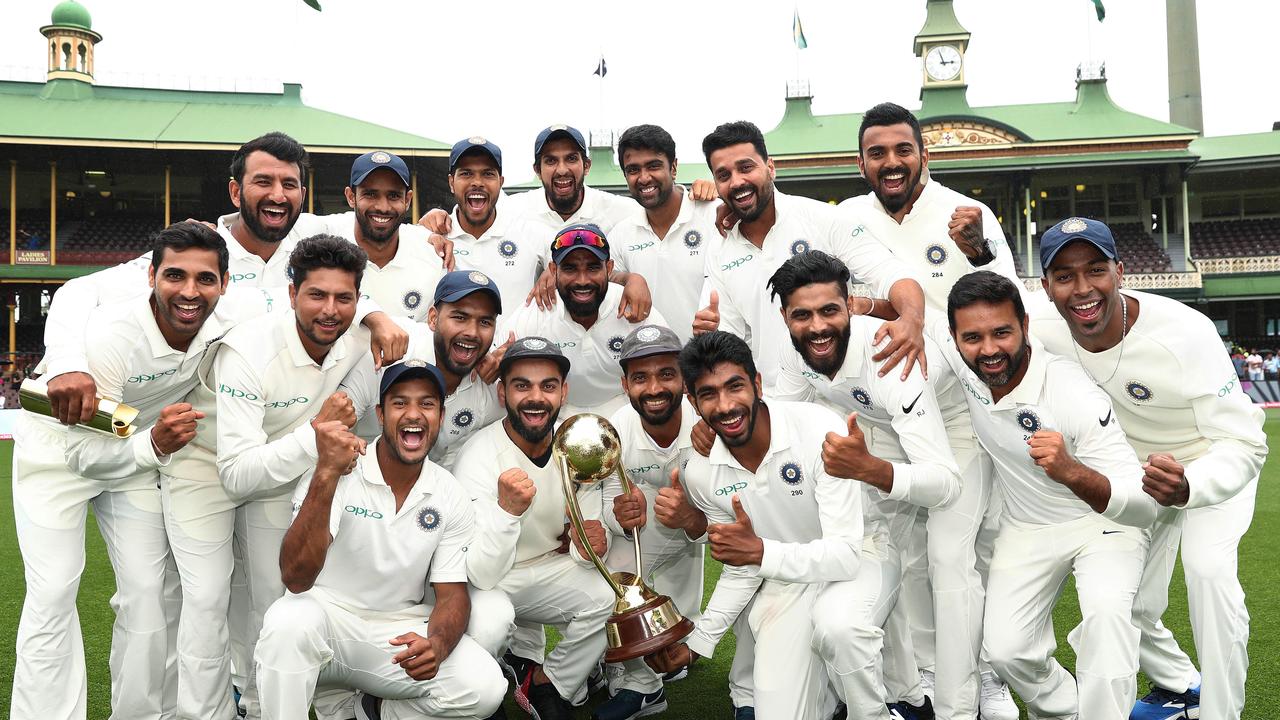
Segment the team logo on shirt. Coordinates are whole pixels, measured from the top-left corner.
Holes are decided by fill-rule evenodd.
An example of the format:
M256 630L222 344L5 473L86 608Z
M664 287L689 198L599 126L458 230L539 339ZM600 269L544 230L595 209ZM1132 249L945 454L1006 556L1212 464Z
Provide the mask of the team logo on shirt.
M498 244L498 251L501 256L508 259L513 257L517 254L518 248L515 242L508 240L504 240Z
M927 261L934 265L941 265L946 262L948 255L946 249L942 246L938 244L933 244L928 247L925 252Z
M689 249L695 249L700 247L703 238L699 231L692 229L685 234L683 241L684 245Z
M867 408L871 408L872 402L870 395L864 388L858 387L854 387L851 391L851 395L855 401Z
M417 523L420 529L426 532L433 531L439 527L441 520L441 514L436 508L429 506L422 509L417 516Z
M472 410L468 408L466 408L453 415L452 422L457 428L464 429L470 426L474 420L474 414Z
M1017 420L1020 426L1028 433L1035 433L1041 429L1041 422L1037 414L1029 409L1024 409L1017 414Z
M1129 381L1125 386L1126 393L1134 400L1140 402L1149 402L1153 397L1153 393L1149 387L1137 381Z
M790 485L795 485L800 483L803 479L803 475L800 466L794 462L790 462L785 464L781 467L780 474L781 479L786 483Z
M422 301L422 294L416 290L412 290L405 294L403 301L404 306L411 311L419 307Z
M615 356L620 354L624 340L623 336L614 336L608 340L608 345L609 349Z
M811 249L808 241L801 239L793 242L790 247L790 251L793 256L805 253Z

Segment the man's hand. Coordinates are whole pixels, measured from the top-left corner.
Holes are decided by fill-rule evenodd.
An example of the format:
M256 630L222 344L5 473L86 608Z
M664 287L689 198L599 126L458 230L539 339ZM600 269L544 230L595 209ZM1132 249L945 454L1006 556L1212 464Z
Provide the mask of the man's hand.
M615 518L622 529L629 532L646 524L647 516L646 509L647 505L645 496L637 486L631 485L631 493L626 493L613 497L613 511Z
M531 504L536 493L536 487L525 471L514 467L503 472L498 479L498 501L499 507L512 516L522 516Z
M761 564L763 555L763 541L755 534L752 522L745 512L736 493L731 500L736 519L733 523L708 525L707 531L713 558L727 565L741 566Z
M1068 485L1073 478L1074 471L1079 467L1079 463L1067 452L1064 439L1061 433L1055 431L1041 430L1033 434L1027 441L1030 455L1038 466L1042 468L1051 479L1061 484Z
M442 260L442 267L447 271L451 271L455 269L454 245L453 241L447 238L444 234L432 233L428 240L434 251Z
M715 433L705 421L700 418L691 429L691 439L694 450L700 455L704 457L708 457L716 439Z
M673 468L670 479L671 483L670 487L659 489L654 504L655 519L668 528L683 530L689 538L697 538L706 533L707 521L704 513L691 505L679 480L679 471Z
M426 213L419 219L418 224L424 227L432 233L440 235L446 235L451 232L452 226L450 213L440 208L433 208Z
M492 385L497 379L500 364L507 350L511 347L515 340L514 332L509 332L508 340L502 345L487 353L474 368L473 374L486 384Z
M583 520L583 528L586 534L586 540L596 555L602 558L607 552L607 531L599 520ZM590 557L584 548L583 540L571 526L569 532L581 558Z
M864 434L857 423L857 412L851 412L847 419L848 434L844 437L832 432L827 433L822 448L822 458L827 474L833 477L862 480L870 468L869 460L872 458L867 447Z
M161 456L171 454L179 450L191 441L196 433L197 420L205 418L205 413L193 409L191 403L179 402L163 408L159 418L151 430L151 439L154 450L158 449Z
M623 287L623 294L620 302L617 317L625 316L627 320L633 323L643 322L649 315L652 305L652 298L646 280L637 273L629 273L626 282Z
M987 250L987 245L983 233L981 208L970 206L960 206L955 209L948 225L948 235L959 249L971 260L983 255Z
M327 398L322 405L320 410L311 422L314 427L321 423L332 421L340 421L349 428L354 426L357 420L353 403L345 392L337 391Z
M535 300L540 310L549 310L556 304L557 290L556 284L557 272L557 264L552 260L544 269L525 300L526 307Z
M376 312L366 315L362 324L370 330L371 338L371 352L373 357L375 370L394 363L404 357L407 351L409 342L409 334L384 312Z
M713 201L718 198L718 194L714 182L704 179L698 179L693 181L690 187L690 196L693 200L702 202Z
M88 423L93 417L97 409L96 383L90 374L82 372L72 372L58 375L48 380L46 387L54 418L64 425L73 425L79 423Z
M716 212L715 223L717 230L722 237L726 236L728 231L733 227L737 220L736 216L732 214L732 212L727 203L723 203L717 207Z
M899 364L904 362L900 378L905 380L916 363L920 364L923 376L927 378L927 363L923 333L923 319L900 317L897 320L886 322L879 328L873 340L873 344L878 346L886 336L890 338L890 342L872 357L876 361L886 360L878 374L881 378Z
M717 330L720 322L720 315L718 309L719 299L717 290L711 290L708 305L697 312L694 317L692 329L694 335L699 335Z
M365 441L354 435L342 421L332 420L317 423L313 420L318 456L316 467L317 471L327 470L339 476L349 473L354 467L358 457L365 453Z
M424 638L416 633L410 632L391 639L388 643L394 646L407 646L392 658L392 664L398 664L412 679L420 681L430 680L435 677L441 665L448 655L434 638Z
M1152 453L1144 465L1143 490L1163 506L1183 506L1189 501L1189 484L1185 476L1184 466L1177 462L1171 455L1164 453Z
M676 643L644 657L645 663L659 674L665 674L691 665L698 658L697 654L692 652L685 643Z

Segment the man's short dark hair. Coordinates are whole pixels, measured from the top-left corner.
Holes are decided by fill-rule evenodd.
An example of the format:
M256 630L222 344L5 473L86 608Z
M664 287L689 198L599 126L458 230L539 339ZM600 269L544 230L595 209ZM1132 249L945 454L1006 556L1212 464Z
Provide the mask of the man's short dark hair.
M748 121L736 121L719 125L703 139L702 149L707 162L710 167L710 155L715 151L738 144L751 143L764 161L769 157L762 132L756 125Z
M156 272L160 269L166 248L176 251L184 251L188 249L196 249L211 250L217 254L218 260L219 276L225 275L228 271L229 263L229 253L224 239L220 234L202 223L182 221L171 225L155 233L151 239L151 266Z
M913 113L899 105L889 102L885 102L877 105L866 111L863 116L858 134L858 145L860 155L863 148L862 140L866 130L871 127L889 126L905 123L911 126L918 149L923 151L924 147L920 124L918 120Z
M758 374L750 348L744 340L733 334L722 331L712 331L692 338L680 352L678 362L688 393L694 395L697 382L703 376L711 372L718 364L726 362L742 367L752 382Z
M263 151L281 161L293 163L298 166L299 178L306 185L306 176L309 165L309 157L305 148L293 138L281 132L273 131L247 142L238 149L233 157L230 167L230 175L239 184L243 184L247 158L252 152Z
M617 149L618 166L622 167L624 154L628 150L648 150L665 155L670 165L676 164L676 150L674 138L664 128L650 124L642 124L628 128L619 139Z
M771 298L775 296L779 298L783 307L787 307L789 298L797 289L813 284L833 283L837 285L843 296L847 296L850 273L846 265L839 259L819 250L812 250L793 256L783 263L768 281L767 285L771 288Z
M360 286L363 274L368 262L368 257L364 250L354 243L333 235L319 234L301 240L290 254L288 264L288 274L295 288L300 288L310 271L318 269L339 269L353 274L357 291Z
M1022 323L1026 316L1024 305L1018 288L1008 278L990 271L982 270L965 275L954 284L948 296L947 312L950 330L954 332L956 327L955 317L957 310L979 303L997 305L1007 302L1012 302L1018 322Z

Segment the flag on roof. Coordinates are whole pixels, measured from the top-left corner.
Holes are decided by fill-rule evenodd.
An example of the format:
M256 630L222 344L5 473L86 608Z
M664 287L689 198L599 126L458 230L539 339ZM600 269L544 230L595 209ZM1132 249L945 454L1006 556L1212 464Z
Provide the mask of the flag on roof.
M804 35L800 19L798 13L798 9L795 9L793 17L793 39L797 48L802 49L807 48L807 42ZM1096 2L1100 2L1100 0L1093 0Z
M1096 12L1098 21L1103 21L1105 16L1105 11L1102 0L1092 0L1092 2L1095 7Z
M605 60L602 55L597 67L593 73L595 75L597 75L602 78L607 74L607 66Z

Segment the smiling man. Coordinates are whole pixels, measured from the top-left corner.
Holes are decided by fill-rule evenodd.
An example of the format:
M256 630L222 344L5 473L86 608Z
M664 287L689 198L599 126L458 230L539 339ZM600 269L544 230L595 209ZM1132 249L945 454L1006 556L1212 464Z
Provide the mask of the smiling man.
M1050 228L1041 239L1042 284L1064 322L1055 317L1036 324L1036 336L1052 351L1078 359L1091 379L1112 399L1117 419L1145 466L1144 488L1162 507L1155 524L1133 616L1142 633L1139 665L1152 681L1152 691L1133 708L1132 720L1165 720L1196 709L1204 720L1238 718L1244 706L1249 618L1237 572L1238 546L1252 519L1258 478L1268 450L1262 427L1264 413L1243 393L1213 324L1202 314L1182 303L1154 294L1122 289L1124 272L1110 228L1095 219L1069 218ZM1168 605L1168 588L1180 543L1193 631L1204 680L1160 619Z

